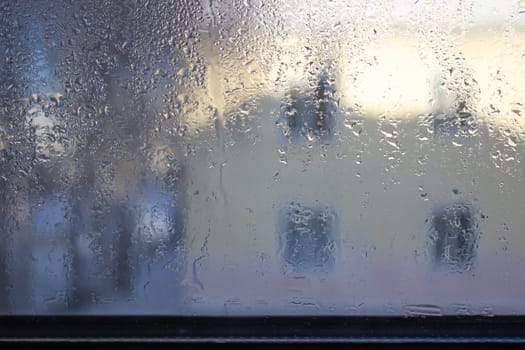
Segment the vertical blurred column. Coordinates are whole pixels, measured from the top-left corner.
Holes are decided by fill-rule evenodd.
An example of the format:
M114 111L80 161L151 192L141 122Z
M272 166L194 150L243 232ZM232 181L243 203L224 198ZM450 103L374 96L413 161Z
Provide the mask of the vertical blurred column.
M11 102L14 96L14 59L12 56L13 47L16 41L15 34L16 23L14 23L13 8L13 4L6 2L0 6L0 50L5 53L4 58L0 65L0 195L3 201L0 201L0 239L3 243L0 246L0 312L5 314L9 309L9 296L8 294L10 282L9 267L10 241L11 235L10 228L10 207L8 204L8 174L9 170L8 158L10 154L8 137L9 125L8 119L12 108Z
M2 281L2 312L16 312L21 310L21 304L28 302L30 282L27 278L32 255L28 254L31 238L26 224L30 216L28 202L29 191L33 185L30 176L36 154L35 133L32 129L31 121L28 117L33 104L40 100L39 95L33 92L37 90L41 78L30 74L31 67L38 64L37 60L42 57L42 43L33 43L28 35L28 24L30 20L22 15L25 9L23 4L3 3L0 14L2 22L0 44L5 58L0 66L1 82L1 109L0 127L2 131L0 167L2 200L0 204L2 215L0 230L2 234L2 248L0 248L2 257L1 275Z

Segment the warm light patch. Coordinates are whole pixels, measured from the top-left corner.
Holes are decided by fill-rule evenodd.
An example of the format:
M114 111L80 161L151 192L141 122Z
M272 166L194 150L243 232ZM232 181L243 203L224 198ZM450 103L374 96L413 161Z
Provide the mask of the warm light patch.
M402 37L393 37L377 41L368 48L363 56L349 62L343 62L340 83L342 90L344 104L350 106L357 104L361 106L361 112L371 117L386 113L391 113L401 117L414 117L419 114L430 110L432 95L431 85L433 75L420 57L421 51L417 48L415 40Z

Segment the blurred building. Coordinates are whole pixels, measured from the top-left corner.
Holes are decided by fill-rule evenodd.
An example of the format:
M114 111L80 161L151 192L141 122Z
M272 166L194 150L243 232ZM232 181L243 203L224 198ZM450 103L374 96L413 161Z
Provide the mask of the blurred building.
M0 313L290 314L404 314L424 304L445 313L524 312L522 292L525 282L514 273L523 262L522 243L524 124L525 33L515 1L503 1L497 6L458 1L401 3L337 1L306 5L301 2L236 4L189 1L184 8L172 2L139 5L97 1L80 4L11 5L2 10L1 50L6 58L0 66L2 106L0 124L0 225L3 244L0 248Z

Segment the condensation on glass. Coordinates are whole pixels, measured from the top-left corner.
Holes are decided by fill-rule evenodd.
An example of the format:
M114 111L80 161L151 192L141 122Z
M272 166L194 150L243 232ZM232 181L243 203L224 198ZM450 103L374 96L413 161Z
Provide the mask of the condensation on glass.
M525 262L525 189L523 185L525 148L525 11L517 0L377 1L178 1L53 1L0 1L0 314L324 315L496 315L525 313L525 281L520 272Z

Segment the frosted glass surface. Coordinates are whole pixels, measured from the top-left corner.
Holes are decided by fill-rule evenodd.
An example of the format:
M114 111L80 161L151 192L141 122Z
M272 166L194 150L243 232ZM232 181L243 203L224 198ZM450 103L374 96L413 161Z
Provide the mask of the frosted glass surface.
M331 315L525 315L525 185L525 6L522 1L429 0L239 1L0 1L0 314Z

